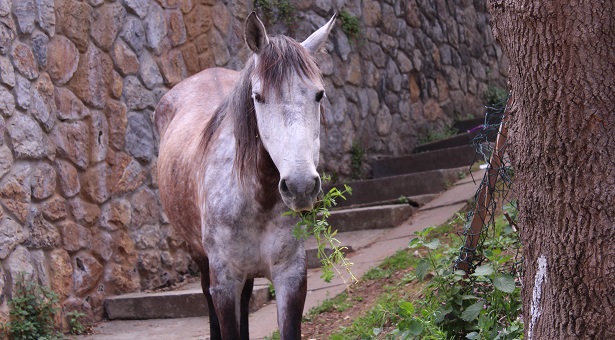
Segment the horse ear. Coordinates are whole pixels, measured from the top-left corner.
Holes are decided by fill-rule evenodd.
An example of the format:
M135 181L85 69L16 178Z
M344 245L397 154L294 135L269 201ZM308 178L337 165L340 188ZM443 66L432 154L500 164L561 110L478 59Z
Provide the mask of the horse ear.
M264 25L258 17L255 12L252 12L246 20L245 27L245 40L248 46L255 54L259 54L265 46L269 44L269 40Z
M327 23L312 34L300 44L304 47L312 54L318 52L324 44L333 26L338 15L336 12L331 19Z

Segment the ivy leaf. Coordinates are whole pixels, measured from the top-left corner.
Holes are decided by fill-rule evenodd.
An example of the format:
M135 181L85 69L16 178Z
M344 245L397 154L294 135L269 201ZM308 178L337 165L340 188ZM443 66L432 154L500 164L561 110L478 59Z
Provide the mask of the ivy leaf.
M494 277L493 282L494 287L499 290L507 293L511 293L514 291L515 287L515 283L514 279L515 278L510 275L504 274L499 274Z
M412 334L416 336L416 335L420 335L423 332L424 328L421 322L416 319L413 319L409 322L408 327L408 331Z
M461 314L461 319L468 322L471 321L475 320L478 316L483 308L483 301L479 301L475 303L466 308Z
M415 271L416 276L421 280L422 280L429 271L430 267L430 265L427 260L423 259L417 264Z
M489 265L482 265L478 267L477 267L472 275L473 276L487 276L493 273L493 268Z
M477 338L479 334L479 333L474 331L474 332L469 333L466 335L466 339L473 340Z

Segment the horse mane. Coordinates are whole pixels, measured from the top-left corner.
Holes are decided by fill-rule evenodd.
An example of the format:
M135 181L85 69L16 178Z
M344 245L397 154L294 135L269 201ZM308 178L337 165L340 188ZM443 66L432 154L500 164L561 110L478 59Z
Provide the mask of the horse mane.
M252 93L251 77L255 74L263 81L263 97L268 98L269 91L274 91L273 95L279 95L286 80L295 73L316 82L322 82L320 71L309 52L293 39L285 36L272 36L270 42L258 56L259 62L256 66L255 56L251 57L246 64L235 86L215 112L212 118L203 131L200 146L204 153L216 131L227 114L233 115L234 129L236 144L236 151L233 168L241 183L245 185L250 177L256 176L263 185L276 188L279 180L279 173L272 160L258 136L258 129Z

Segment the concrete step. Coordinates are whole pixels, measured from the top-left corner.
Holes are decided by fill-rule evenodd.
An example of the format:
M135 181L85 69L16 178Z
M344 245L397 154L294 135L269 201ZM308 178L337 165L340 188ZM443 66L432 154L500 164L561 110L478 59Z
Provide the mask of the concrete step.
M418 153L438 150L455 147L462 146L471 145L472 141L479 133L479 131L475 131L473 132L466 132L458 134L449 138L428 143L423 144L416 147L413 151L414 153Z
M465 166L460 168L442 169L429 171L367 180L357 181L347 183L352 189L353 194L348 196L346 200L337 199L337 207L346 207L390 200L395 200L402 196L409 197L428 194L434 194L443 191L459 179L460 173L467 173L469 169ZM342 189L341 185L335 187Z
M106 313L108 319L140 320L149 319L181 318L205 316L208 315L208 310L206 300L201 289L200 280L182 287L177 290L160 292L143 292L127 294L106 298L104 304ZM250 305L250 312L258 310L271 299L269 291L269 281L265 279L256 279Z
M379 229L375 230L364 230L345 232L340 232L334 237L340 241L340 247L345 247L344 253L349 254L364 248L370 245L383 235L389 229ZM314 237L310 237L305 243L306 251L306 260L308 269L316 269L321 267L320 259L317 256L317 242ZM328 256L332 251L330 247L325 247L325 251Z
M465 145L461 146L408 155L377 160L372 163L373 178L379 178L426 171L441 169L457 168L465 166L469 166L475 161L476 155L473 145Z

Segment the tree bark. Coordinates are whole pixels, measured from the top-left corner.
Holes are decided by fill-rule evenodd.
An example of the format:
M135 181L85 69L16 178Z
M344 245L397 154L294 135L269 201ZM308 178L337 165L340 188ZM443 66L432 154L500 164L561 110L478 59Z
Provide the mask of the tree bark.
M522 297L526 339L615 339L615 5L613 1L491 0L489 5L494 33L509 61L509 79L513 101L510 111L509 150L515 172L515 189L519 204L520 234L523 246L524 266Z

